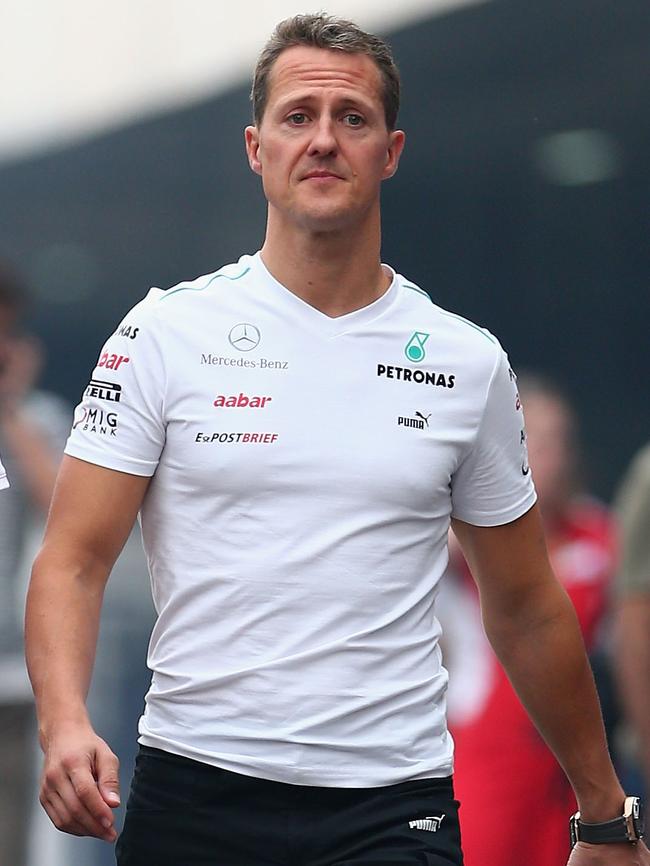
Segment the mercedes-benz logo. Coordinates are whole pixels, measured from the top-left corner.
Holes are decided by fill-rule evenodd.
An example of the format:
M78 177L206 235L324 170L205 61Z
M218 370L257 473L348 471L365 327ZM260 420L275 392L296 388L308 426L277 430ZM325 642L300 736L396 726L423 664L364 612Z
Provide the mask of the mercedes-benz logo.
M241 323L234 326L229 333L229 342L236 350L247 352L257 347L261 339L260 331L256 326L249 323Z

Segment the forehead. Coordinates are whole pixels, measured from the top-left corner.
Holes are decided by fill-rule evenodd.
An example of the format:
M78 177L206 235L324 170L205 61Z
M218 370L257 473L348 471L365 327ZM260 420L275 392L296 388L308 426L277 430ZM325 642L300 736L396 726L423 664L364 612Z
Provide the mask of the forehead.
M367 55L346 52L336 49L324 49L308 46L294 46L283 51L273 65L270 76L268 96L269 102L276 101L297 91L306 91L310 93L327 90L343 92L381 101L382 90L381 75L376 63Z

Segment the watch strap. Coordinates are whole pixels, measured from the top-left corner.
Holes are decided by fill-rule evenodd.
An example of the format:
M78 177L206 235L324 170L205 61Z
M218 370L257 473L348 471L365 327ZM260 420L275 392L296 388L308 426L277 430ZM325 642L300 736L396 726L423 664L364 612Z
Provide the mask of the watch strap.
M571 843L572 847L579 841L595 844L601 844L625 842L633 843L643 838L644 834L641 801L635 797L627 797L625 802L623 815L609 821L594 823L582 822L579 811L571 817L570 824Z
M595 844L602 844L629 841L635 841L629 837L627 825L624 816L605 822L594 824L585 823L578 818L576 821L578 828L577 840Z

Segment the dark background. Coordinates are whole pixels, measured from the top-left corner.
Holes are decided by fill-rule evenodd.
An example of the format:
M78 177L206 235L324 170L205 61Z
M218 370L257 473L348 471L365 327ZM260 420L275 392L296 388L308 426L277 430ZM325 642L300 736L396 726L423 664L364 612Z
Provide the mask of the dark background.
M537 369L556 377L569 393L580 416L593 489L607 499L634 450L650 436L650 401L647 396L649 291L650 8L646 0L493 0L389 33L403 77L404 91L400 125L408 134L407 146L398 175L384 186L384 258L427 290L436 302L493 330L504 344L516 369ZM42 383L76 403L106 335L151 285L164 287L212 270L262 245L265 211L258 180L248 169L243 148L243 127L250 121L247 84L216 98L41 157L0 165L0 256L10 259L26 276L36 296L30 322L50 352ZM600 170L578 183L594 156L566 140L559 168L548 165L548 135L590 129L591 150L601 144Z

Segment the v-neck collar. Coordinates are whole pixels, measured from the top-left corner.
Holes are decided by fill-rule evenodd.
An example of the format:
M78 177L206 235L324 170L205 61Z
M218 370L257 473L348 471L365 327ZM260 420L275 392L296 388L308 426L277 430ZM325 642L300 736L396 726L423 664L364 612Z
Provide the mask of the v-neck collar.
M296 314L321 332L331 336L337 336L375 319L389 308L396 301L398 290L398 280L396 272L388 265L382 264L382 268L387 268L392 278L389 287L379 298L364 307L336 317L329 316L310 304L288 289L284 285L274 278L263 262L260 251L250 257L250 265L265 291L275 295L281 303L291 306Z

